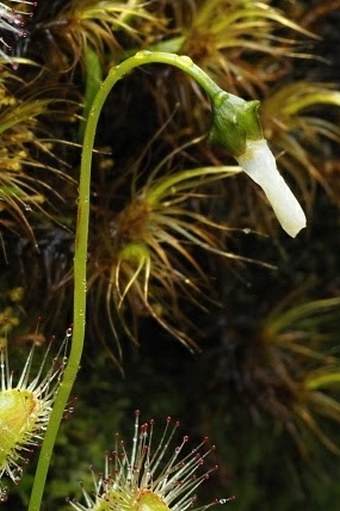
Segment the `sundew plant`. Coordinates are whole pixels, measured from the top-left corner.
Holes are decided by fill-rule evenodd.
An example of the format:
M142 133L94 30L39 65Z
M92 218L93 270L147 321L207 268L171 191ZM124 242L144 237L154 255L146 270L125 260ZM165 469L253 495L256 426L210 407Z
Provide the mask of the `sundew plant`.
M336 3L237 0L147 1L85 0L25 1L0 2L0 247L1 251L0 338L0 505L5 509L103 511L199 511L223 505L236 509L287 509L308 503L308 488L313 487L313 500L325 502L325 491L314 482L327 478L329 491L335 494L338 471L340 406L339 400L339 279L335 262L338 247L339 163L336 155L340 134L337 122L340 97L336 82L336 62L324 41L336 39ZM272 481L268 475L282 457L276 492L266 499ZM113 430L124 429L136 408L131 442ZM182 436L178 415L191 434Z

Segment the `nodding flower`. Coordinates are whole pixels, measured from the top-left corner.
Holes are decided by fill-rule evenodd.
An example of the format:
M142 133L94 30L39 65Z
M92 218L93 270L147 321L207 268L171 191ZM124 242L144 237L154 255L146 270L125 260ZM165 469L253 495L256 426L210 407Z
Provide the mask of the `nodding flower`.
M216 500L203 506L191 508L195 501L195 491L217 468L216 464L199 473L209 454L215 447L204 449L208 441L206 437L198 446L188 450L189 437L184 436L173 450L168 449L179 425L176 421L173 425L170 416L166 420L165 428L157 445L153 446L155 433L153 420L143 424L139 423L140 414L137 410L136 415L131 451L129 455L123 441L116 435L116 449L106 456L104 473L97 478L94 474L94 495L90 495L83 487L84 505L74 501L69 501L72 507L77 511L184 511L190 508L194 511L203 511L216 504L224 504L234 497ZM202 448L204 452L200 453Z
M65 356L60 356L64 348L65 342L61 347L58 354L53 360L52 365L45 371L47 363L49 347L46 351L39 369L35 375L31 377L33 356L36 347L32 346L21 374L15 383L13 373L9 369L8 356L6 343L1 343L0 348L0 474L0 501L6 501L8 488L2 483L2 479L6 476L16 484L20 481L23 470L22 466L27 461L25 455L29 454L33 448L39 444L48 423L56 393L66 362Z
M282 227L291 237L295 237L302 229L306 227L306 217L304 212L298 201L277 169L275 158L268 146L267 141L263 138L258 140L251 140L247 141L244 153L236 157L239 164L249 177L257 183L263 190L272 207L275 214Z
M295 237L306 225L306 217L296 198L278 171L275 159L263 135L262 128L258 112L260 105L259 101L246 101L222 90L211 96L213 117L213 123L210 135L210 139L223 145L238 162L242 168L263 190L275 213L282 227L290 236Z

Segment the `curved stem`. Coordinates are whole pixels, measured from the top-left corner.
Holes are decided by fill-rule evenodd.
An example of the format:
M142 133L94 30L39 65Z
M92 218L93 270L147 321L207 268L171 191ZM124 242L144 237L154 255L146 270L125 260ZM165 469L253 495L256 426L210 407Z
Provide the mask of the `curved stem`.
M86 313L86 271L90 202L90 190L92 155L97 126L101 111L108 95L116 82L133 69L142 65L154 63L163 63L179 68L192 77L207 93L211 99L216 98L222 91L210 77L191 61L189 57L162 52L155 52L141 51L112 69L101 85L94 99L88 118L84 136L81 163L79 187L79 196L74 259L74 297L73 320L73 335L69 359L62 382L58 391L47 430L44 437L34 481L28 511L40 511L42 498L52 454L59 426L79 368L84 344Z

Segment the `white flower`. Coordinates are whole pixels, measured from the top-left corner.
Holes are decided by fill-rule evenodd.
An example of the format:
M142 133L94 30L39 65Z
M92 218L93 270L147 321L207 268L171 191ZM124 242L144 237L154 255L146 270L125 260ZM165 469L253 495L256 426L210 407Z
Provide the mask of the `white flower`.
M246 173L262 188L274 211L282 227L291 237L295 237L306 225L306 217L299 203L279 172L277 168L275 159L265 139L247 140L245 152L236 158L239 164Z

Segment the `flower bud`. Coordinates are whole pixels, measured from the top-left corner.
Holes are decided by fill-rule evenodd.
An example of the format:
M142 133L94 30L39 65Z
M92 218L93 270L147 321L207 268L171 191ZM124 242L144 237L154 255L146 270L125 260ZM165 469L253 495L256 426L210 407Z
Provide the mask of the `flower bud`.
M259 101L246 101L221 90L211 97L213 118L213 124L210 134L211 141L220 143L234 157L245 172L262 188L274 211L282 227L290 236L295 237L306 225L306 217L299 203L278 171L274 157L263 137L261 123L258 113Z
M248 140L246 144L246 148L244 152L236 158L239 164L247 174L252 179L262 188L274 211L282 227L291 237L295 237L306 225L306 217L299 203L279 172L277 168L275 159L265 139L263 138L258 140Z

